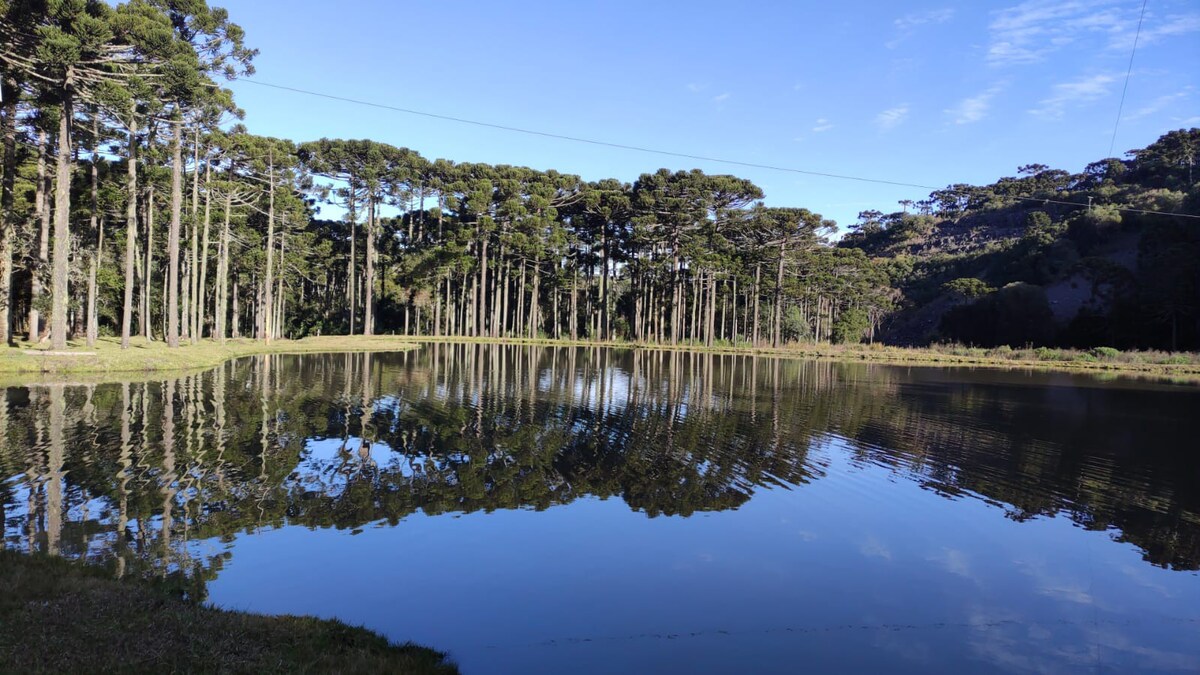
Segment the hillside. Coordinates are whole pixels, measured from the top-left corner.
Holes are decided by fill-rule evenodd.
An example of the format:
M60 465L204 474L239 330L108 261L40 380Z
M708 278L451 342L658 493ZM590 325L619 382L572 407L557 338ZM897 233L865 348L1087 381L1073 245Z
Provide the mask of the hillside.
M1195 168L1200 129L1171 131L1146 148L1129 152L1126 159L1106 159L1090 164L1077 174L1035 164L1019 168L1019 177L1007 177L987 186L953 185L892 214L867 210L839 246L860 249L885 268L901 296L897 309L883 325L880 340L907 345L955 340L983 346L1012 345L1110 346L1120 348L1200 349L1200 185Z

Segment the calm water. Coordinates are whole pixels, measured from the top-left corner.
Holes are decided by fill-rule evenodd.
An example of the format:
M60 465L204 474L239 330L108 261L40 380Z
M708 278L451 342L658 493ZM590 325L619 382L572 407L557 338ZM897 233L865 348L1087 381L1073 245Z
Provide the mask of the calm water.
M107 563L117 575L167 575L189 594L225 608L331 616L450 651L466 673L753 672L871 671L908 672L1196 672L1200 660L1200 388L1098 380L1080 376L921 369L691 354L442 344L406 354L279 356L242 360L202 374L171 379L95 385L38 385L7 389L0 450L0 516L5 546Z

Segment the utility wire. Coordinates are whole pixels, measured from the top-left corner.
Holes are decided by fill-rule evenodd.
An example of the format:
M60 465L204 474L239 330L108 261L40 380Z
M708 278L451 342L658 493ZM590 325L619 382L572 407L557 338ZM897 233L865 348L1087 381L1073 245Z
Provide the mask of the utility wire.
M1120 100L1116 119L1108 153L1108 157L1111 157L1115 147L1115 142L1123 111L1123 107L1131 75L1134 60L1143 23L1146 7L1149 0L1143 0L1129 62Z
M934 191L962 192L950 189L921 184L815 171L684 153L528 129L418 110L314 91L240 77L238 81L274 89L430 118L536 136L645 153L805 175ZM1183 213L1119 207L1118 211L1143 214L1165 215L1200 219L1200 215ZM1047 204L1052 203L1087 208L1087 203L1032 197L1010 197L1017 200Z
M555 139L653 154L718 163L822 177L896 186L935 190L940 188L920 184L806 170L711 157L579 137L498 124L428 112L307 90L245 78L238 78L241 82L323 98L436 119Z

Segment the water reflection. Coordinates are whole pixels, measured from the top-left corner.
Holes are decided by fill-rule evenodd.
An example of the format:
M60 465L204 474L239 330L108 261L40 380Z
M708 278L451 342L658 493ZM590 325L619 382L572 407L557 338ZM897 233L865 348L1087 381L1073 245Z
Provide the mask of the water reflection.
M265 356L233 362L212 371L157 381L96 385L49 384L7 389L1 418L0 501L5 546L112 563L116 574L176 575L194 595L221 571L232 535L285 524L354 529L379 520L394 524L411 514L550 508L586 496L618 499L651 517L736 509L764 488L795 488L823 477L828 463L809 454L829 438L847 439L851 462L880 466L951 499L977 498L1001 505L1017 521L1056 513L1137 546L1152 565L1183 570L1200 569L1200 457L1193 451L1200 397L1187 388L1104 385L1071 375L971 373L662 351L433 345L415 353Z

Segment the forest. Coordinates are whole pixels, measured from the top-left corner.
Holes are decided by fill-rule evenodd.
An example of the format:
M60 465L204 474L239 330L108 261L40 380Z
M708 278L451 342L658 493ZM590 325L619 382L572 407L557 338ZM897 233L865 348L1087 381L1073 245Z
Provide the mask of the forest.
M952 185L890 213L866 211L838 237L838 224L806 208L766 206L761 188L737 176L658 169L628 182L613 178L591 181L555 171L424 158L417 150L360 139L288 140L251 134L225 82L253 74L254 50L227 12L199 0L134 0L113 6L97 0L0 0L0 327L8 344L47 342L53 350L106 337L163 341L170 346L243 337L267 341L316 335L399 334L778 346L797 341L1103 346L1127 349L1200 349L1200 188L1193 173L1200 129L1171 131L1146 148L1090 164L1077 174L1032 163L988 186Z

